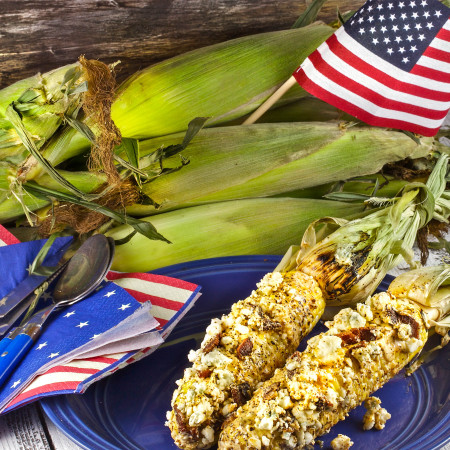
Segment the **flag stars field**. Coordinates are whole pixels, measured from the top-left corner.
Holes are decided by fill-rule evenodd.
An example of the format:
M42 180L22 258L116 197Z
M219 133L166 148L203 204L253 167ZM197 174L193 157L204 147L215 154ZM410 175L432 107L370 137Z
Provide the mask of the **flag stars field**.
M126 304L122 304L121 307L118 308L118 309L123 311L128 308L132 306L131 305L130 303Z
M116 292L114 291L110 291L103 296L105 297L109 297L116 294Z
M70 311L72 312L69 312L63 316L63 317L67 318L75 314L75 311Z
M59 356L59 352L55 352L57 353L49 353L51 354L47 357L51 359L52 359L58 356Z
M47 342L46 342L39 344L36 348L36 350L40 350L45 347L47 346Z
M382 0L367 0L365 4L326 41L313 52L293 74L296 81L311 94L371 125L400 129L428 136L436 135L450 108L450 9L438 0L417 0L394 2Z
M75 326L81 329L82 328L89 325L89 322L87 321L85 322L81 322L77 325Z
M21 380L20 379L16 381L11 385L11 389L15 389L21 382Z

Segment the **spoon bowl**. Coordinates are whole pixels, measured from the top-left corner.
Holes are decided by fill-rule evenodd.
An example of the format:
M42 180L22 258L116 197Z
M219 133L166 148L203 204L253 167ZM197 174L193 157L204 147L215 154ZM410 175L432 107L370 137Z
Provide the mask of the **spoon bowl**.
M114 246L110 243L111 238L106 238L102 233L91 237L84 242L70 260L60 277L53 291L53 300L56 305L61 306L74 303L84 298L94 291L104 279L111 265L114 253Z

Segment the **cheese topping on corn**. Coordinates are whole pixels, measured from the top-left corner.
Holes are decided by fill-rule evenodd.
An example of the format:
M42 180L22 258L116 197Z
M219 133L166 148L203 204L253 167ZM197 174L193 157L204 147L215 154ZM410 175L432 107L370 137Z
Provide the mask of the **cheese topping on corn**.
M365 400L364 405L367 410L363 418L363 430L370 430L375 426L376 429L381 430L385 427L386 422L391 418L391 416L386 409L381 407L381 402L379 398L372 396Z
M387 292L370 297L358 311L348 308L341 310L334 321L327 322L328 331L310 339L304 353L295 352L288 360L284 368L276 370L274 376L259 387L252 399L238 410L233 419L226 423L219 441L219 449L278 449L301 448L329 430L337 422L344 419L348 413L402 369L422 349L427 337L426 327L419 306L407 300L393 298ZM388 416L387 412L376 409L371 412L375 415L374 425L382 426Z
M331 441L331 446L332 450L348 450L354 443L348 436L340 434L339 433L337 437Z

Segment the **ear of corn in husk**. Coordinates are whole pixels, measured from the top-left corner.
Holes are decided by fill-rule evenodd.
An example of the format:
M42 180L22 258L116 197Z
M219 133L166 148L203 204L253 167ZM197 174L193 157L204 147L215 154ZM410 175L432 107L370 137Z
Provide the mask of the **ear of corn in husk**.
M362 212L363 206L322 200L280 198L268 199L246 199L202 205L169 212L149 218L154 226L171 241L172 245L148 240L136 234L127 244L117 246L112 268L121 271L148 271L156 268L187 261L212 257L252 254L282 254L293 239L307 227L311 221L324 215L332 214L345 217ZM130 234L131 228L125 225L110 230L106 234L116 240L124 238Z
M199 116L210 117L209 126L220 124L242 116L258 107L282 83L288 78L299 64L328 37L334 32L332 28L320 23L315 23L304 28L259 34L236 39L189 52L149 67L129 78L120 88L112 108L112 117L124 137L141 138L164 135L184 130L192 119ZM304 91L296 87L291 95L305 95Z
M330 305L333 299L340 304L361 299L374 289L389 270L403 258L408 259L418 229L430 221L434 214L434 208L439 204L438 197L443 203L443 217L448 219L450 202L444 198L446 193L441 190L445 185L448 157L442 154L426 184L412 183L405 187L401 196L393 199L384 199L388 206L377 211L362 219L351 221L317 243L313 225L306 231L302 248L280 266L280 270L292 270L296 267L317 278ZM150 220L162 234L174 243L169 248L162 243L148 241L136 235L126 244L118 246L113 266L118 271L146 271L159 267L189 260L220 256L262 253L284 253L283 246L288 247L289 239L295 238L296 221L302 220L298 233L313 220L312 216L321 217L333 215L313 206L327 205L330 209L339 207L334 202L327 204L317 200L281 198L246 199L195 206L152 216L143 220ZM122 239L131 231L127 226L120 226L107 233L116 239ZM357 211L341 211L338 216L344 217Z
M221 127L201 130L182 154L190 162L177 171L157 177L142 186L142 190L156 205L134 205L128 208L129 214L146 215L202 203L250 197L266 197L368 174L372 174L381 169L384 164L409 157L414 158L426 156L437 146L432 138L421 139L419 145L403 133L370 127L343 127L333 123L301 123L258 124L247 126ZM159 169L159 160L146 168L146 158L150 158L163 147L181 143L184 133L141 141L140 146L141 161L140 169L151 173ZM180 166L180 154L162 160L163 167L168 169Z
M37 148L42 148L64 121L64 116L73 114L81 105L83 93L87 91L86 75L80 63L60 68L44 74L39 74L16 83L0 91L0 159L18 165L28 156L28 151L19 135L18 131L10 119L11 110L15 111L20 115L21 123L32 137Z

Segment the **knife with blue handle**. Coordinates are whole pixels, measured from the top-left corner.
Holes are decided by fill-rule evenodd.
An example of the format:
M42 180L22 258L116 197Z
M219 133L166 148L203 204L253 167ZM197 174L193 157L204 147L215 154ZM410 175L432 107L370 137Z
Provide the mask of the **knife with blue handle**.
M36 337L39 334L41 326L33 320L30 320L25 326L17 328L0 342L0 387L7 380L17 365L33 345ZM42 320L40 316L39 314L39 320Z

